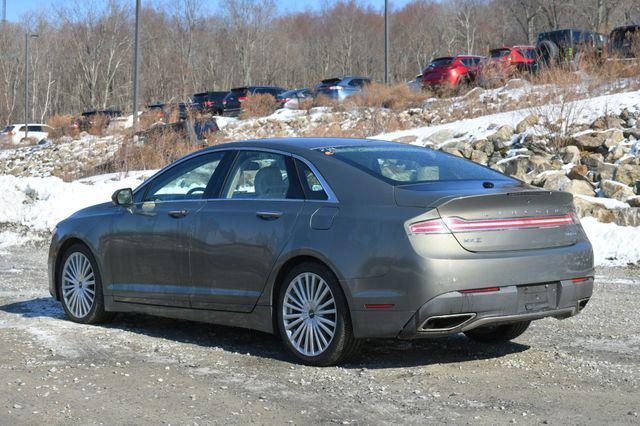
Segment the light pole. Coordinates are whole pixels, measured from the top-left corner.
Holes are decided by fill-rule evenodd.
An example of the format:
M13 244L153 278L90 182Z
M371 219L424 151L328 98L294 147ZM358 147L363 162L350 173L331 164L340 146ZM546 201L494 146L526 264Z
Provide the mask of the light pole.
M27 30L25 33L25 56L24 60L25 64L24 68L25 72L24 77L24 112L25 130L25 134L24 138L26 139L28 135L29 113L28 115L29 101L28 89L29 81L29 40L32 38L37 38L39 34L31 33Z
M385 0L384 9L384 80L385 84L389 84L389 59L388 55L389 45L389 40L388 17L388 0Z
M138 124L138 94L139 72L139 65L140 61L139 54L139 19L141 4L141 0L136 0L135 21L134 46L133 71L134 72L133 79L133 128L134 134L137 130Z

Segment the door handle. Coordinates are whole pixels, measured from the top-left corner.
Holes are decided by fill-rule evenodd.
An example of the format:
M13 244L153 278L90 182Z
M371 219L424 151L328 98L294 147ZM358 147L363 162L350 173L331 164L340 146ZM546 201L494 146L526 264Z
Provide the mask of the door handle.
M168 215L174 218L180 218L185 217L188 213L188 211L184 209L180 210L172 211L169 211Z
M273 211L260 211L255 214L260 218L266 220L274 220L280 218L283 214L283 212Z

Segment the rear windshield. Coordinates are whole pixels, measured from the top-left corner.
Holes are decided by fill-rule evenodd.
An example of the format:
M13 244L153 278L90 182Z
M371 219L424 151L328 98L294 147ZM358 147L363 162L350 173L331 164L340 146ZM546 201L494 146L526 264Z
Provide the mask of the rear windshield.
M428 68L433 68L439 66L443 66L448 65L452 63L454 58L450 57L446 58L441 58L433 60L429 65Z
M490 55L491 58L499 58L504 57L509 55L510 51L511 50L505 49L493 49L495 50L491 50Z
M393 185L397 185L441 181L481 180L512 180L506 176L490 169L460 158L437 151L424 148L405 146L396 147L378 146L374 147L364 146L351 146L347 147L324 148L318 149L326 154L356 167L376 177Z

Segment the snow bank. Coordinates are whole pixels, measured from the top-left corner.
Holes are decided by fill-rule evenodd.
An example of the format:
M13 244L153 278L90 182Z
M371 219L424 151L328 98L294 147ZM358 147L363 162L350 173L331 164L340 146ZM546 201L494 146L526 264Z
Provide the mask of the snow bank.
M136 187L147 177L151 175L152 171L144 172L131 172L127 174L110 174L93 177L72 182L65 182L55 177L38 178L34 177L17 177L9 175L0 175L0 224L4 227L25 227L35 231L50 231L60 221L78 210L88 206L108 201L115 190L124 187ZM8 244L8 239L15 239L11 233L3 232L4 238L0 237L0 244Z
M581 222L593 246L595 260L595 264L599 266L623 266L640 261L640 227L627 227L621 226L611 223L602 223L591 217L581 218Z

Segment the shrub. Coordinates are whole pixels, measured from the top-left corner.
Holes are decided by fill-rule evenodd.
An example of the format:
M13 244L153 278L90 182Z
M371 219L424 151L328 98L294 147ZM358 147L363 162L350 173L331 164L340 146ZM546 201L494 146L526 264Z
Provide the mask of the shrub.
M241 119L245 119L270 115L272 113L277 109L279 105L276 99L271 94L249 94L246 99L242 104L242 111L240 117Z
M75 120L73 116L69 115L54 115L47 121L47 125L53 129L49 134L49 138L53 139L57 139L64 136L76 137L79 132L78 128L74 126Z
M406 84L402 83L394 85L386 85L373 82L367 86L362 92L351 97L347 98L346 102L355 106L374 107L381 107L397 111L405 110L410 108L421 107L423 104L432 94L427 91L414 92Z

